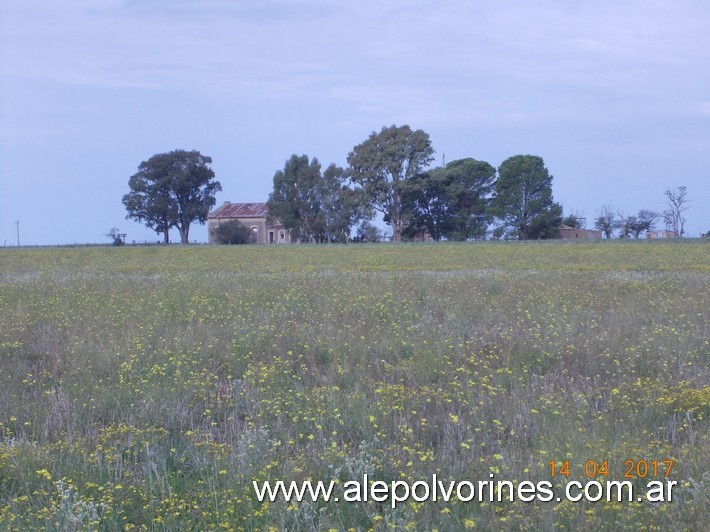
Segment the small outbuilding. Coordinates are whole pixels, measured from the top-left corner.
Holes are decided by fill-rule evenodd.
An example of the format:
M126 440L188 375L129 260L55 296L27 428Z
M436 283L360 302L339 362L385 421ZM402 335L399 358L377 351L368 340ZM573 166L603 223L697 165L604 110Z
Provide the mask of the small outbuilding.
M574 239L597 240L602 238L602 232L598 230L588 229L582 229L574 228L563 223L559 228L559 234L561 239Z
M647 239L668 239L677 238L678 236L676 232L671 230L651 230L647 231L646 236Z

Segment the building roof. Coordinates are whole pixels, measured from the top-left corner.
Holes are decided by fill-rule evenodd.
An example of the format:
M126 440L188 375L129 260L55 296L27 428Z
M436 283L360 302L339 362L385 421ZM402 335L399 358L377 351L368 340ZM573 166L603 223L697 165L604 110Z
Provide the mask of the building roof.
M208 215L208 219L229 218L260 218L268 216L268 211L266 203L236 203L224 202L224 204L219 207Z

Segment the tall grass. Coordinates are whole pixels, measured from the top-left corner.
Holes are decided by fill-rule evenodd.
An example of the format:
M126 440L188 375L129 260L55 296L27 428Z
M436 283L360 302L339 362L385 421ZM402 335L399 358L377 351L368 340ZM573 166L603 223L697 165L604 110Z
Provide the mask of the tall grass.
M0 517L0 527L64 529L388 529L550 529L587 528L702 529L709 515L710 397L710 245L700 242L568 243L419 245L90 248L0 250ZM551 480L549 462L568 460L575 476L589 459L609 463L609 479L622 479L625 460L675 460L670 479L680 482L672 503L403 503L394 509L381 503L259 503L252 489L252 480L346 480L368 473L372 479L417 481L437 477L454 480Z

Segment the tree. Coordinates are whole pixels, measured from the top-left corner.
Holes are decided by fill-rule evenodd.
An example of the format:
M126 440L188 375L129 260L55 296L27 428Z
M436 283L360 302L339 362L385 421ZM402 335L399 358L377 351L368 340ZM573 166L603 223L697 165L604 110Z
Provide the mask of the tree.
M350 231L358 216L358 195L345 185L346 179L345 170L335 165L330 165L323 174L317 158L310 159L307 155L298 156L294 154L285 162L284 169L276 172L273 179L274 187L267 202L270 218L279 220L291 233L294 239L303 242L330 242L338 240L345 241L349 237Z
M378 133L373 132L365 141L354 147L347 158L349 165L349 175L353 183L357 184L365 194L373 209L383 214L385 223L392 227L394 242L401 241L403 228L412 220L415 206L405 203L405 189L408 182L426 168L432 160L433 150L428 134L421 130L413 131L408 125L398 126L385 127Z
M664 192L667 199L666 203L669 208L663 212L663 217L666 224L667 228L673 231L678 238L684 236L684 226L686 219L683 214L688 209L687 205L688 201L686 197L687 191L686 186L681 186L674 190L668 189Z
M506 226L514 228L517 232L519 240L537 239L554 237L558 232L562 216L562 207L553 201L551 184L552 178L541 157L530 155L516 155L505 160L500 166L498 172L499 176L495 184L495 195L492 201L493 210Z
M113 227L109 231L105 236L111 239L113 246L123 246L125 243L125 234L121 233L119 228Z
M218 244L240 245L249 243L251 239L251 229L236 220L231 220L221 224L215 228L215 239Z
M641 233L653 230L657 219L659 218L659 214L657 212L645 209L642 209L638 211L636 218L636 224L632 227L635 237L638 239Z
M316 183L321 179L320 164L316 158L310 161L307 155L298 156L294 154L285 162L284 169L276 172L273 178L273 190L268 199L267 204L270 218L279 220L290 233L295 241L309 241L312 237L318 214L319 205L312 200L315 193Z
M356 230L356 234L353 240L354 242L367 243L372 243L381 242L385 238L380 229L368 221L362 221L358 226Z
M619 230L619 239L629 239L632 232L632 226L636 223L636 219L633 215L626 217L622 211L618 211L617 215L613 222L614 228Z
M188 244L190 225L194 222L205 224L209 211L216 203L215 193L222 190L220 183L214 180L215 175L210 166L212 159L195 151L176 150L168 153L157 154L139 165L138 172L129 179L130 192L123 197L123 202L128 212L127 217L144 223L159 234L164 233L164 243L169 243L169 228L177 227L183 244Z
M474 238L484 238L488 224L487 215L488 197L491 193L496 171L489 163L468 158L453 161L445 166L415 176L408 187L416 208L416 222L411 226L415 233L425 228L434 240L438 241L444 238L451 240L468 240Z
M442 239L447 224L448 204L445 198L446 194L446 182L440 167L429 172L422 173L413 177L407 185L402 187L403 197L403 203L412 206L411 214L406 226L402 228L402 238L412 239L426 231L434 241L438 241Z
M148 161L141 163L139 172L129 178L129 186L132 191L123 196L123 202L128 212L127 219L133 219L140 222L144 222L147 227L154 230L158 234L164 234L164 244L169 244L169 229L174 226L177 213L175 206L171 199L168 180L156 178L157 168L153 167L155 162Z
M614 230L616 226L616 215L613 208L609 205L604 205L597 214L595 221L595 228L603 233L604 237L608 239L612 238Z
M323 174L324 193L322 197L324 216L324 226L323 241L332 242L348 242L353 227L361 220L372 217L366 198L362 190L354 190L346 185L347 177L345 170L337 165L331 164Z
M625 217L619 213L618 227L622 230L622 238L629 238L632 234L634 238L638 239L643 232L648 231L652 229L659 214L649 210L641 209L637 214Z
M584 229L586 225L586 218L580 214L575 213L571 213L562 219L562 224L575 229Z

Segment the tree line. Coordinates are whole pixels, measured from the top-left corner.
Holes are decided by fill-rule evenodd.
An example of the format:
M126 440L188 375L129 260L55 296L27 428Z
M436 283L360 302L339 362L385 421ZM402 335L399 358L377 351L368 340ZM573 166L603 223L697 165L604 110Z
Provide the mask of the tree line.
M372 220L379 215L390 228L392 241L424 239L461 241L494 238L530 240L557 237L561 223L583 229L587 221L582 216L571 214L563 218L562 206L553 199L552 178L541 157L534 155L516 155L504 160L497 169L487 162L469 158L455 160L438 167L432 167L434 151L428 133L408 127L392 125L372 134L348 153L346 168L331 164L324 169L317 158L293 154L273 176L273 189L267 201L269 217L280 222L290 232L292 241L317 243L379 240L381 235ZM183 243L187 243L191 222L205 223L210 209L216 204L215 193L222 188L210 166L212 160L196 151L177 150L164 154L157 154L139 165L138 172L129 179L130 192L122 197L129 218L142 222L169 241L168 230L178 228ZM636 236L651 229L661 216L679 237L684 233L684 212L687 208L686 188L666 191L669 209L660 214L645 209L632 216L625 216L604 205L593 224L609 239L618 230L623 237ZM235 244L248 241L247 230L236 222L219 228L218 241Z
M676 189L666 189L665 194L666 199L665 203L667 208L660 213L649 209L640 209L636 215L626 215L609 205L602 206L594 221L594 227L602 233L603 237L609 239L615 236L622 239L637 238L646 232L654 230L658 221L662 220L666 229L677 237L683 237L685 233L685 227L686 219L684 214L688 209L687 187L681 186Z
M553 200L550 175L541 156L519 155L508 158L497 170L489 163L471 158L452 161L443 166L430 168L434 152L428 133L405 126L392 125L372 134L347 155L347 169L331 164L323 171L319 161L306 155L292 155L274 177L274 188L267 202L269 213L291 231L292 239L302 242L343 242L349 239L354 230L356 239L376 238L376 232L370 222L378 213L391 229L393 242L425 237L435 240L468 240L485 238L491 225L497 221L496 236L529 239L554 237L562 219L562 207Z

